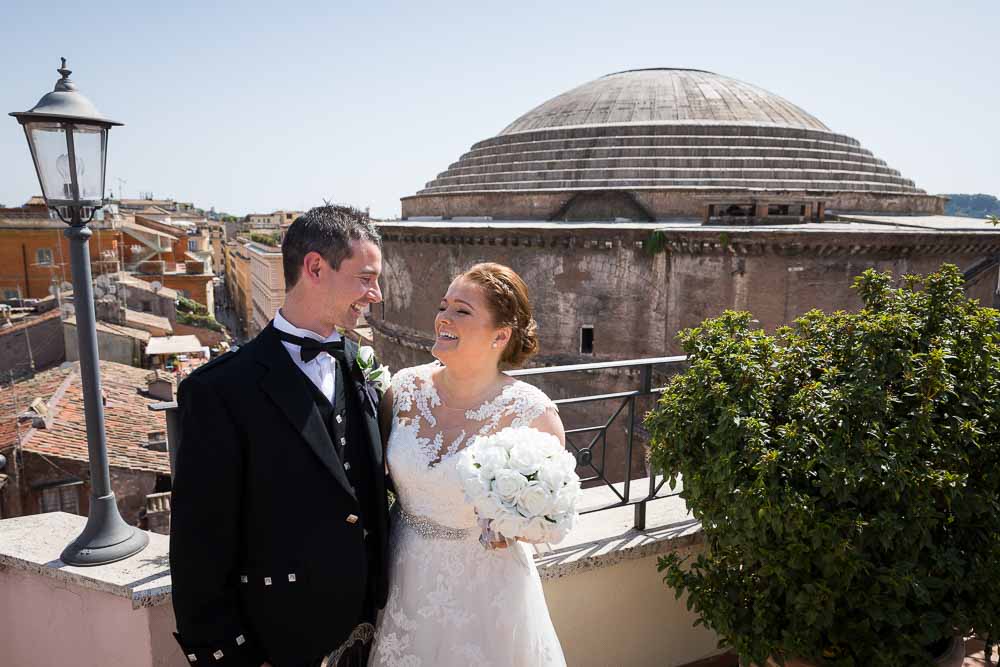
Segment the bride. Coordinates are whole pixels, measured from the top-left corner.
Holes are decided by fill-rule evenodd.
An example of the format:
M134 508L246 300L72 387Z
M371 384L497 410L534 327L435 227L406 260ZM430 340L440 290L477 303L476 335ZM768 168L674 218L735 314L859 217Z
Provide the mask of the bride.
M504 666L508 667L565 666L565 660L548 612L537 570L526 546L519 541L492 543L493 549L484 549L474 508L466 501L456 467L457 455L475 436L492 434L508 427L529 426L554 435L565 445L565 434L555 406L539 389L509 377L499 370L501 364L517 366L537 350L538 343L526 285L512 269L498 264L478 264L456 278L441 301L435 321L436 339L431 353L438 361L397 372L381 404L382 433L388 433L386 462L398 494L390 544L390 596L381 617L370 665L391 667Z

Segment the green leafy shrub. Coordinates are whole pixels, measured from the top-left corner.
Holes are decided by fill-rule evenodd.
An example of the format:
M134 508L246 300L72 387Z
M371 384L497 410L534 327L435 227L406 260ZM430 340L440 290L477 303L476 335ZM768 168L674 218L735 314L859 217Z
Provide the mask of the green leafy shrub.
M191 299L180 295L177 300L177 309L178 313L184 313L207 316L208 312L207 307Z
M177 321L182 324L204 328L219 332L224 330L223 326L213 317L206 314L202 314L180 311L177 314Z
M895 667L930 663L932 651L950 636L973 629L996 636L1000 621L1000 313L966 298L958 268L947 265L925 278L906 276L900 289L892 287L890 275L868 270L854 281L865 305L859 313L811 311L773 336L751 326L751 314L730 312L679 335L691 362L688 371L673 378L655 410L647 416L653 465L670 477L671 487L682 477L682 497L702 524L707 549L692 560L670 555L659 560L665 580L697 615L746 661L797 657L822 665Z
M251 232L250 235L251 240L255 242L270 246L277 247L281 245L281 237L280 233Z

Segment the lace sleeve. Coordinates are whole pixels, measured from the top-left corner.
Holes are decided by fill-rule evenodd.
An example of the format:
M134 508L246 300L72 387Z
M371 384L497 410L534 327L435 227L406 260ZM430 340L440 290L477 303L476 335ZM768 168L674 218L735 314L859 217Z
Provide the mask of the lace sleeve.
M407 412L412 409L413 397L415 390L416 374L414 368L406 368L400 370L393 375L391 380L391 384L393 399L393 416L398 417L401 412Z
M519 381L513 408L513 414L512 427L528 427L546 412L559 413L556 405L546 394L536 387Z

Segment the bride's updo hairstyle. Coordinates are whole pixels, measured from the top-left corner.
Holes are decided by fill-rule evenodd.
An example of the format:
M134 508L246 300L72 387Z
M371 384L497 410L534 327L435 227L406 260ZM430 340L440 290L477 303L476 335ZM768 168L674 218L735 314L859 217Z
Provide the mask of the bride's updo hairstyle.
M528 294L527 286L517 273L507 266L495 263L479 263L458 276L480 286L484 292L494 319L495 327L511 327L511 336L501 355L501 363L516 367L521 366L524 362L538 351L537 325L532 316L532 307Z

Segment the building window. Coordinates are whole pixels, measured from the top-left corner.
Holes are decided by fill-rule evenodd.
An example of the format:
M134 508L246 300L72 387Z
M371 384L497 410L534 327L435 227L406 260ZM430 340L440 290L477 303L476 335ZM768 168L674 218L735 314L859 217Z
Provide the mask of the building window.
M36 263L39 265L46 265L44 266L52 265L53 261L53 257L52 250L48 248L40 248L36 250Z
M198 243L197 239L188 239L188 250L193 252L198 250Z
M594 340L594 327L589 325L581 327L580 350L580 354L593 354L594 352L593 346Z
M79 490L82 486L82 481L60 483L40 489L40 513L60 511L75 514L80 514L79 499Z
M16 289L4 289L4 300L15 300L19 298L19 291Z
M150 302L146 301L141 303L141 308L142 312L144 312L148 313L152 312L152 305Z

